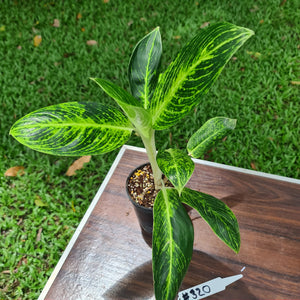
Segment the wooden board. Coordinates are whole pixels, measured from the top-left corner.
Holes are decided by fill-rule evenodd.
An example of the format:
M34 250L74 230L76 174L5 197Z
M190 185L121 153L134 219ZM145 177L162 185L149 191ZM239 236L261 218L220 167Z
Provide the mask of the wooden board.
M209 298L211 299L300 299L300 181L257 173L196 160L196 168L188 186L194 189L214 195L229 205L237 217L240 225L241 237L241 252L237 255L220 241L195 211L189 212L195 228L195 238L193 258L181 289L183 290L217 277L224 277L240 274L243 267L243 278L231 285L224 291ZM57 300L92 299L154 299L152 281L151 250L142 239L138 223L132 205L127 198L125 190L126 177L132 169L146 162L147 158L145 152L129 147L123 147L107 179L100 188L100 192L95 199L57 267L53 273L39 299Z

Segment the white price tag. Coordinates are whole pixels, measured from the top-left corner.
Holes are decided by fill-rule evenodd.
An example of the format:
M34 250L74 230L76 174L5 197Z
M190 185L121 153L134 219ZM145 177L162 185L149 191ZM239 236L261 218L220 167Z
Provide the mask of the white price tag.
M219 292L225 290L226 286L242 278L244 276L241 274L237 275L224 278L219 277L214 279L198 285L180 292L178 295L178 300L199 300Z

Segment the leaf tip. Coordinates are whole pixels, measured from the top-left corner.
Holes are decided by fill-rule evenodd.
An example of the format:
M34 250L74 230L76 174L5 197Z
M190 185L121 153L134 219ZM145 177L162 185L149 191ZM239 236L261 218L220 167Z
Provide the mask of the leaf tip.
M248 30L249 36L251 36L255 35L255 32L253 30L249 29Z
M238 230L238 238L236 244L229 246L235 253L236 254L238 254L240 250L241 244L240 234Z
M233 249L233 250L237 255L239 253L240 249L240 243L236 249Z
M234 129L235 129L237 121L237 119L230 119L230 121L229 128L233 130Z
M14 123L11 127L9 131L9 135L10 135L15 138L15 134L14 133L16 125L16 123Z

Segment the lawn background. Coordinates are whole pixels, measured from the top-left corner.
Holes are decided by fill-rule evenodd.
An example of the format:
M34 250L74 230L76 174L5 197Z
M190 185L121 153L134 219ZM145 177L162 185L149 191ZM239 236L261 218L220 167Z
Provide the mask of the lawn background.
M182 120L178 126L157 133L158 148L176 147L183 148L189 136L208 119L215 116L225 116L238 119L236 131L206 155L205 159L240 167L296 178L300 178L299 148L299 117L300 113L299 94L300 9L298 0L276 1L174 1L143 1L100 0L96 1L1 1L0 6L0 195L0 299L36 299L41 291L114 159L118 151L92 158L75 176L67 177L64 173L76 158L51 156L34 152L19 144L9 134L10 127L17 119L34 110L48 105L69 101L98 101L115 105L88 77L98 77L108 79L128 90L127 67L131 52L138 41L156 26L160 26L163 43L162 71L166 68L178 51L202 26L219 21L228 21L254 30L255 34L235 55L225 68L217 82L194 112ZM13 177L3 176L6 170L14 166L25 167L25 175ZM138 138L133 135L128 144L142 146ZM34 38L37 34L43 38L39 46L34 46ZM54 19L59 19L59 27L53 27ZM97 41L96 45L86 45L89 40Z

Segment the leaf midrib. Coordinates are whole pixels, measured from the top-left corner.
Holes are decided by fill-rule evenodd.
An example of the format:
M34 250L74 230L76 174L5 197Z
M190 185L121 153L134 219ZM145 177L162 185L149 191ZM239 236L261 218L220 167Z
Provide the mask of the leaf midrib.
M200 143L191 150L192 151L188 153L193 156L194 153L197 153L198 149L202 147L202 145L208 141L211 137L211 136L215 137L215 136L219 135L219 133L227 130L227 131L235 129L233 128L232 128L223 124L225 126L226 126L215 132L214 133L214 134L207 137Z
M78 123L60 123L56 124L54 123L50 123L48 124L39 124L33 125L35 124L27 125L26 124L26 128L33 128L56 127L80 127L85 128L89 127L90 128L101 128L125 130L131 131L135 128L131 127L119 126L107 124L103 124L85 123L80 124Z
M209 136L203 140L188 153L193 156L196 152L197 154L199 147L200 149L203 148L203 144L204 144L212 137L210 136ZM215 137L220 131L217 132L212 135L213 136Z
M166 188L162 189L163 193L163 196L166 207L167 219L169 235L169 242L164 246L167 247L168 247L169 257L169 261L172 262L173 260L173 254L172 256L174 245L174 241L172 237L172 228L170 218L170 209L166 199L168 199L168 194ZM170 274L172 274L172 269L173 265L171 262L170 267L167 278L167 286L169 286L171 282L171 278Z

